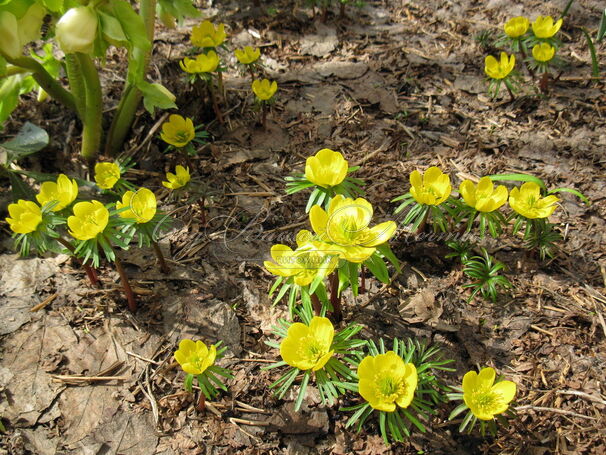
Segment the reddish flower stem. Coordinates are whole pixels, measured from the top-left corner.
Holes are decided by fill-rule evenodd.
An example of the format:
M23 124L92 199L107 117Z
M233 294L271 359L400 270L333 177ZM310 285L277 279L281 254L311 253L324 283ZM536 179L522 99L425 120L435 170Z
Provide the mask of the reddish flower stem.
M137 304L125 270L121 262L117 256L115 256L114 263L119 274L121 282L123 286L127 299L129 310L134 313L137 309Z
M75 254L75 249L73 245L63 238L59 237L57 241L71 252L73 257L79 262L85 271L90 282L92 286L99 287L99 281L95 269L90 266L86 264L79 258Z
M152 244L156 257L157 257L160 269L163 274L167 274L171 272L165 260L162 252L157 242L153 241Z
M198 402L196 406L196 410L199 412L204 412L206 407L205 404L205 397L203 393L201 392L200 391Z
M366 288L365 271L364 265L362 265L361 268L361 283L359 289L359 294L361 295L365 293L366 292Z
M332 314L335 322L340 322L343 318L342 314L341 297L338 292L339 284L339 280L337 271L336 270L329 276L330 288L331 292L330 299L333 310Z
M322 305L318 298L316 294L311 294L311 299L315 315L320 317L322 306Z
M223 116L217 101L212 84L212 81L209 81L207 85L208 89L209 95L211 99L212 106L218 121L221 124L225 123L224 122Z
M264 102L263 101L262 108L262 118L261 122L263 130L266 131L267 129L267 121L266 123L267 115L267 104Z

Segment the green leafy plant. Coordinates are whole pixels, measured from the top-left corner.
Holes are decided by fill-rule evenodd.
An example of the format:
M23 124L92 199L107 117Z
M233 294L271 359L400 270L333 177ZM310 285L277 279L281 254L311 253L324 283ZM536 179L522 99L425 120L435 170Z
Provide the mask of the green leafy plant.
M128 50L128 74L125 88L106 141L106 153L114 156L120 149L133 121L135 112L143 97L146 109L153 113L154 109L175 107L175 97L165 88L159 84L146 81L145 75L151 51L158 2L154 0L141 0L137 13L128 1L120 0L92 1L85 5L70 1L23 0L4 2L0 7L0 17L4 36L0 40L0 76L6 76L0 89L4 94L0 108L0 122L15 108L18 95L36 89L73 110L82 122L82 156L91 163L95 160L101 143L103 106L101 84L94 58L103 59L110 44ZM186 15L199 15L189 0L170 2L162 0L159 5L165 17L175 14L181 19ZM23 56L24 45L40 38L49 40L43 47L43 55ZM69 89L65 89L57 79L60 65L64 65L69 83ZM65 54L63 61L55 61L51 40L55 41ZM41 27L46 15L51 15L55 20L50 21L50 30L42 36Z
M463 262L464 266L463 272L467 276L475 281L462 287L472 289L472 293L468 299L468 303L480 292L482 297L495 303L500 289L507 289L513 286L506 277L499 273L506 268L502 262L496 260L482 247L482 256L474 256Z

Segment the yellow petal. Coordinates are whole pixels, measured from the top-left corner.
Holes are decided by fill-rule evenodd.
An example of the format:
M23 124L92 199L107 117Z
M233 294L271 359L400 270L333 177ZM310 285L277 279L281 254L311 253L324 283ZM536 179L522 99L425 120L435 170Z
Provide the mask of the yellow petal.
M490 367L484 367L479 373L477 379L477 388L487 389L491 388L494 383L495 377L496 377L496 373L494 369Z
M372 247L381 245L387 242L395 233L397 226L394 221L388 221L379 224L370 229L368 229L364 239L368 239L364 243L364 247Z
M470 393L477 388L477 376L478 376L477 372L472 370L468 372L464 375L462 383L462 387L464 394Z
M328 216L326 212L318 205L314 205L310 211L310 221L312 228L316 234L322 236L326 232L326 228L328 221Z
M418 190L421 190L423 186L423 181L420 173L418 170L414 170L410 175L409 179L410 181L411 186Z
M314 316L311 321L309 327L310 332L314 333L315 338L328 347L330 347L332 343L334 335L334 326L328 318L324 317L320 317Z
M407 408L412 402L414 398L417 386L418 381L418 377L417 372L415 365L411 363L407 363L405 366L405 372L403 378L405 385L405 390L403 394L396 399L397 405L403 408Z
M507 405L513 400L516 394L517 388L516 384L511 381L503 380L493 386L491 390L499 395L499 400Z
M465 203L471 207L476 207L476 200L475 196L476 190L475 186L471 180L465 180L460 184L459 191L465 202Z

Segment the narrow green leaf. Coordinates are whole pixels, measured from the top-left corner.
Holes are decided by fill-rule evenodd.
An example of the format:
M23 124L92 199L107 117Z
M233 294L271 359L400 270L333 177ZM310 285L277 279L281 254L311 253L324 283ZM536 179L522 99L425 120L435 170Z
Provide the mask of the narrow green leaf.
M574 189L568 188L559 188L551 190L546 194L553 194L559 192L565 192L570 193L576 196L580 199L587 205L591 205L591 201L584 195L579 191Z
M546 189L546 185L540 178L533 176L525 174L500 174L496 175L490 175L489 178L493 181L506 181L529 182L533 182L539 185L542 189Z
M306 389L311 375L311 371L307 370L309 371L306 371L303 377L300 387L299 394L298 393L297 399L295 403L295 411L299 411L302 404L302 402L306 394Z
M590 34L586 30L586 29L581 27L581 30L584 35L586 39L588 48L589 48L592 64L592 77L599 77L600 75L599 67L599 63L595 47L592 40Z

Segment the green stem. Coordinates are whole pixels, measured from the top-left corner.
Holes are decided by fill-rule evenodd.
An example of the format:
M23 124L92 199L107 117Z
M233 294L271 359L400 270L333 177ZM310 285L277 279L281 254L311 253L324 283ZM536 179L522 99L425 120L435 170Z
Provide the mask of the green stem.
M54 99L65 105L67 107L77 112L76 102L73 95L59 84L56 79L51 76L41 64L34 59L29 57L20 57L13 59L7 59L8 62L12 64L30 71L38 84Z
M66 54L65 59L66 71L70 86L71 92L74 94L77 111L80 118L83 119L85 114L86 100L86 91L82 71L78 61L74 54Z
M93 61L89 55L82 53L76 53L75 56L82 72L84 83L86 96L84 116L82 117L83 127L81 155L90 163L94 161L98 153L101 139L102 127L102 95L101 86L98 73Z
M132 82L126 82L118 107L111 124L105 146L105 154L109 156L115 156L121 149L134 120L137 109L142 99L142 94ZM147 69L151 54L151 48L147 51L143 51L136 47L129 62L129 67L128 72L129 76L128 81L143 80ZM145 25L148 38L153 47L155 20L155 13L157 0L141 0L139 8L139 14L142 18ZM141 74L133 74L135 68L140 68Z

